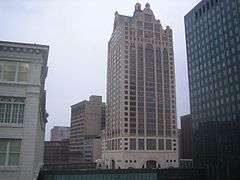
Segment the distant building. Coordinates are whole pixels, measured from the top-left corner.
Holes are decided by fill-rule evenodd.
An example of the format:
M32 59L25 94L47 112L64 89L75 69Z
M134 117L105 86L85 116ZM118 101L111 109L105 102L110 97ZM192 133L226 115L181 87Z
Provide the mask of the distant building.
M209 180L235 180L240 179L240 173L239 169L240 165L240 19L240 0L201 0L185 17L185 25L187 52L190 99L190 103L193 125L193 163L195 167L203 167L208 169Z
M45 141L44 156L44 164L66 164L68 163L69 147L69 140L64 140L60 141Z
M105 119L105 103L102 102L102 97L100 96L90 96L89 101L86 101L86 100L71 106L71 119L70 142L70 154L74 154L74 157L70 157L70 161L73 162L92 161L92 144L94 139L100 136L101 132L101 129L104 129Z
M191 114L187 114L189 115L181 116L181 146L180 155L180 159L192 159L192 118Z
M0 41L0 180L32 180L37 178L39 171L43 164L44 139L45 131L45 125L47 122L47 114L45 108L46 100L45 81L47 74L47 64L49 48L50 47L43 45L9 42Z
M56 126L54 126L51 130L51 141L60 141L65 140L70 138L70 127Z
M176 98L175 75L172 29L168 26L164 29L160 22L155 16L148 3L146 3L145 8L141 9L141 4L136 3L134 12L132 16L121 15L116 11L112 35L108 43L108 58L107 81L107 112L106 125L103 143L104 144L103 153L103 158L108 168L159 168L178 167L178 143L176 113Z

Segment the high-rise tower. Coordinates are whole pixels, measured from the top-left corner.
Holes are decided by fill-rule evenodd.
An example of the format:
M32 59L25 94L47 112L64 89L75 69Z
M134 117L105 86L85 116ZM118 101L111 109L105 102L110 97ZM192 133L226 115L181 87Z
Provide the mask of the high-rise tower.
M190 101L193 126L193 162L195 166L207 168L210 180L231 180L240 179L239 166L240 168L240 75L240 0L202 0L199 4L192 9L185 17L186 36L188 67L189 82L190 88Z
M115 13L114 27L112 35L108 44L107 95L107 110L106 127L104 135L103 152L103 158L105 163L108 168L150 168L159 167L157 168L176 167L178 164L177 150L178 146L177 141L176 103L175 80L172 31L168 25L164 30L158 20L156 19L148 3L142 11L141 4L137 3L132 17L122 15Z

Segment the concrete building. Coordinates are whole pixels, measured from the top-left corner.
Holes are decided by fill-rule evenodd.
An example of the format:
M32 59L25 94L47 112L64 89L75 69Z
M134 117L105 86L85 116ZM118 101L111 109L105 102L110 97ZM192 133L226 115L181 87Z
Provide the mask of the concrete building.
M45 131L45 125L47 121L47 114L45 109L46 91L44 90L45 80L47 73L47 64L49 47L44 45L20 43L0 41L0 179L7 180L33 180L37 178L39 171L43 164L44 137Z
M101 134L101 129L105 127L103 121L105 121L105 103L102 102L102 97L100 96L90 96L89 101L86 101L86 100L71 106L71 118L70 141L70 154L74 154L74 158L69 157L71 162L92 161L92 141ZM78 159L76 155L76 154L78 154Z
M70 127L56 126L54 126L51 130L51 136L50 140L53 141L60 141L65 140L70 138Z
M156 19L148 3L146 4L144 9L141 9L141 4L137 3L132 17L121 15L117 12L115 14L114 26L112 35L108 43L107 93L107 112L106 125L104 137L104 145L103 158L108 168L165 168L178 166L178 145L176 113L175 71L174 64L173 42L172 31L169 26L164 29L158 19Z
M181 134L180 136L181 140L181 144L180 159L192 159L192 118L191 114L187 114L189 115L181 116Z
M187 52L189 82L190 90L190 103L193 125L193 164L197 167L205 167L208 171L208 179L213 180L235 180L240 178L240 173L239 169L240 165L240 77L240 10L240 1L232 0L201 0L185 17L185 25Z
M64 139L66 140L56 141L45 141L44 152L44 163L45 165L50 164L66 164L68 163L69 149L69 139Z

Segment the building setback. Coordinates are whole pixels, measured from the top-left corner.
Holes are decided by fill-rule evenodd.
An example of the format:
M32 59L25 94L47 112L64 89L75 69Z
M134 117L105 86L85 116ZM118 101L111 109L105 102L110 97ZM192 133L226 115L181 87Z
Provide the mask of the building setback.
M189 80L190 90L190 101L193 126L193 162L196 167L207 167L209 179L214 180L235 180L240 178L240 174L239 170L240 164L240 76L240 0L203 0L185 16L185 24Z
M176 115L175 76L172 29L168 26L164 30L159 20L156 19L148 3L142 11L141 4L137 3L132 17L121 15L117 12L115 14L114 26L112 35L108 43L107 93L107 114L103 148L103 158L108 168L153 168L157 167L161 168L174 167L178 166L178 144Z
M60 141L65 140L70 138L70 127L56 126L54 126L51 130L51 141Z
M100 96L90 96L89 101L86 101L86 100L71 106L71 117L70 140L70 162L75 162L92 161L92 149L93 139L98 138L100 135L105 123L102 121L105 121L105 103L102 102L102 97Z
M45 81L47 74L47 63L49 47L44 45L30 44L0 41L0 179L9 180L32 180L37 178L39 171L43 164L44 137L45 131L45 125L47 121L47 114L45 108L46 94L45 87Z

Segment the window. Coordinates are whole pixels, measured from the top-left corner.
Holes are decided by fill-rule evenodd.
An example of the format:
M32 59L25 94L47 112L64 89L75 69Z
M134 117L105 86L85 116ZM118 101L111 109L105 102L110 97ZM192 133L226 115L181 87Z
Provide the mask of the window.
M158 150L164 150L164 139L159 139L158 142Z
M24 108L25 104L24 103L25 99L24 98L14 97L0 97L0 123L12 123L21 124L23 123L24 115Z
M18 80L19 82L24 81L26 82L27 80L27 76L28 70L29 68L27 63L19 63L18 78Z
M145 149L144 146L144 139L138 139L138 150L144 150Z
M0 166L18 166L19 163L20 153L21 140L5 139L0 139Z
M3 73L4 71L4 76L3 76L5 81L15 81L16 67L16 63L14 62L5 62L4 65L4 69Z
M136 150L136 139L132 138L130 140L130 150Z
M172 150L172 143L171 139L167 139L166 142L166 150Z
M156 139L147 139L147 150L156 150Z
M29 68L29 67L28 63L14 62L12 62L0 61L0 80L7 81L25 82L29 79L27 79Z

